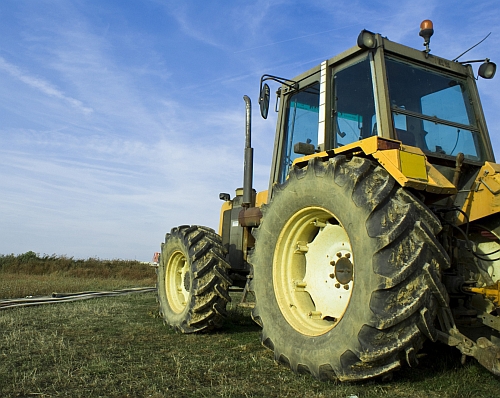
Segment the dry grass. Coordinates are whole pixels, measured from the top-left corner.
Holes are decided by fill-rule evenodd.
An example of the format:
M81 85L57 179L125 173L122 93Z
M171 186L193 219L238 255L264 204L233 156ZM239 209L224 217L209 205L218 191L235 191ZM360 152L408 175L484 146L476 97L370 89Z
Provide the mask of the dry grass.
M52 294L53 292L64 293L70 292L93 291L112 290L133 287L143 287L155 285L154 277L133 280L122 278L111 278L107 279L91 278L79 278L62 275L53 274L45 275L26 275L21 278L19 274L0 273L0 299L5 298L17 298L29 296L43 296ZM154 269L150 269L150 273L154 274Z
M429 345L419 367L412 369L406 367L396 374L393 381L385 383L376 380L363 383L346 383L320 382L307 375L297 375L274 361L272 352L264 348L259 341L259 329L252 321L247 310L242 310L233 305L229 309L229 317L221 331L211 334L185 335L178 334L162 324L154 294L148 293L118 297L94 299L87 301L0 311L0 397L7 397L274 397L389 397L474 398L495 396L500 380L489 373L473 360L469 360L465 366L461 366L459 352L442 345ZM132 283L135 279L102 277L81 278L78 287L86 284L111 290L111 283ZM49 289L52 282L70 288L69 278L78 279L58 271L44 275L32 275L34 280L44 281ZM4 278L7 274L0 272L1 285L6 285ZM27 280L26 275L18 274L18 280Z
M154 294L149 293L113 298L104 298L81 302L18 309L0 312L0 396L85 397L291 397L441 397L492 397L498 386L498 379L471 360L465 367L459 366L459 355L443 346L433 346L432 352L422 360L422 366L415 369L406 368L397 374L392 382L342 383L320 382L306 375L296 375L286 368L274 362L272 353L259 344L259 331L246 312L233 308L223 330L212 334L186 335L177 334L163 325L157 314L157 307Z
M155 273L153 267L136 261L110 260L102 260L91 258L84 260L70 258L63 256L47 255L41 256L31 251L17 256L13 255L0 255L0 298L15 298L29 296L49 295L55 292L74 292L96 290L109 290L142 286L155 286Z

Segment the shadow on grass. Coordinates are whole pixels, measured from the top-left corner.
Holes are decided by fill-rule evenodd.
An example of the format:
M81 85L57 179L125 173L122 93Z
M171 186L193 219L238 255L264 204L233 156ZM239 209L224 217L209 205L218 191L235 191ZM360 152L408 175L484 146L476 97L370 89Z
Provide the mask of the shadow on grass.
M409 367L404 360L401 361L402 365L399 371L394 372L393 376L386 379L378 378L356 382L344 382L339 384L346 386L350 385L355 386L377 385L381 387L393 385L393 383L416 383L424 386L430 382L435 383L437 379L444 379L442 383L447 384L446 380L461 374L465 377L470 377L474 374L479 373L484 373L486 378L489 372L480 365L472 358L467 358L465 365L461 364L461 354L459 350L441 343L434 343L426 341L423 348L418 355L419 364L414 367ZM228 311L228 316L222 328L216 332L220 335L228 334L226 335L255 333L258 340L257 332L261 332L261 328L252 319L250 314L251 310L235 308ZM333 385L338 385L339 382L329 382Z
M418 353L419 361L418 366L411 368L407 365L402 368L400 372L397 372L395 376L399 379L405 379L408 381L415 382L424 381L430 378L434 378L437 374L448 373L465 367L461 363L461 357L462 355L459 350L441 343L433 343L429 341L425 341L423 349ZM467 365L475 362L474 358L467 358Z
M301 385L315 385L317 396L322 396L320 390L331 388L339 389L343 391L352 388L361 395L368 396L378 396L386 394L399 397L403 396L453 398L489 397L487 388L493 383L497 383L498 379L492 375L472 358L468 358L465 365L461 365L461 353L455 348L449 347L441 343L433 343L427 340L422 350L418 353L419 365L412 367L407 366L405 359L401 360L401 368L393 373L392 378L377 378L356 382L342 382L332 381L324 383L319 382L309 375L299 375L295 374L285 366L279 366L273 361L271 352L267 350L263 352L270 354L265 356L273 371L281 377L286 377ZM230 345L234 345L231 349L238 350L243 346L247 351L249 346L254 350L262 349L259 336L261 329L251 318L251 309L238 307L239 300L233 299L227 310L228 315L221 329L209 333L215 340L222 339L226 336ZM459 393L450 393L450 391L459 391Z
M238 307L236 308L230 309L227 311L228 315L223 326L219 331L221 333L233 334L238 333L250 333L257 332L261 330L260 326L253 321L251 317L251 311L247 309L242 309Z

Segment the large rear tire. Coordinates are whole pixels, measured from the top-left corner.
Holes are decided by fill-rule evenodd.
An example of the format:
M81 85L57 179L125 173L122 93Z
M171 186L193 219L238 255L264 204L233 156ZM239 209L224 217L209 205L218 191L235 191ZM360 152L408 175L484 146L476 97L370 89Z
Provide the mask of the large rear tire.
M355 157L349 161L342 155L326 162L313 158L304 169L293 167L286 182L276 188L271 203L264 207L261 225L254 232L256 243L250 261L253 265L256 306L253 312L254 320L262 326L262 343L274 351L275 359L298 373L310 373L318 379L360 380L386 374L399 368L403 358L412 366L417 362L416 355L426 337L437 339L433 323L437 311L436 286L447 297L440 281L441 268L448 266L449 258L434 237L442 229L439 221L418 199L397 185L391 176L381 167L369 160Z
M219 236L209 228L197 226L181 226L173 229L166 235L165 242L162 246L157 273L157 281L158 299L160 306L160 312L166 323L182 333L190 333L202 331L208 331L221 326L226 313L226 305L231 300L228 291L231 281L226 272L228 265L224 258L224 250Z

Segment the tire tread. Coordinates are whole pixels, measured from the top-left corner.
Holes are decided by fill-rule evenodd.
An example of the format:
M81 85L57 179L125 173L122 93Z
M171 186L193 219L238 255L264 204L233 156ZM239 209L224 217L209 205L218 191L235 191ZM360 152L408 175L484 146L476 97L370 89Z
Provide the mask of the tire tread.
M336 185L350 194L354 204L367 214L366 229L369 236L378 242L372 261L373 272L379 276L380 284L372 294L369 305L372 312L371 320L361 327L358 336L359 346L346 349L339 359L313 365L300 362L292 356L287 357L268 334L262 315L266 310L256 296L256 306L252 313L253 319L263 327L261 339L263 345L273 350L276 361L283 363L297 373L306 372L321 380L359 380L386 375L400 368L402 359L412 366L416 364L416 354L426 338L436 339L436 331L433 325L436 314L437 302L447 303L448 297L438 275L449 263L449 258L435 237L441 231L441 224L435 215L411 193L400 187L384 168L369 159L358 157L349 159L340 154L325 162L319 158L312 158L305 168L293 167L286 182L276 187L273 199L285 194L288 186L306 178L331 178ZM253 233L258 247L261 230L266 227L266 215L272 207L272 203L262 207L263 222ZM249 261L255 264L258 260L253 254Z
M226 316L226 305L231 299L228 293L229 287L232 282L226 271L230 267L224 257L225 251L220 238L212 228L194 225L182 225L172 228L170 232L166 234L165 241L162 245L162 251L159 262L157 288L157 294L160 307L160 313L166 323L178 331L185 333L206 332L221 327ZM188 255L188 260L191 265L191 288L190 301L187 305L181 321L177 321L168 304L165 295L159 292L164 284L162 280L165 276L165 266L168 260L163 256L163 252L172 240L181 243Z

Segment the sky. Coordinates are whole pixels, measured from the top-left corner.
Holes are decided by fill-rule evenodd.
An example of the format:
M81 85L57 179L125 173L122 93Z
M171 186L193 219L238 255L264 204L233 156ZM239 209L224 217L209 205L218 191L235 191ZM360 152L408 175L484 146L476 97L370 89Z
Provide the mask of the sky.
M258 112L259 76L269 74L292 78L355 45L360 30L367 29L414 48L423 49L423 40L418 34L421 20L432 19L435 32L430 45L432 53L451 60L492 32L490 37L460 60L489 58L500 65L500 6L497 0L430 0L418 3L412 0L287 1L281 0L234 1L106 0L0 0L0 254L32 252L82 258L150 260L171 228L182 224L199 224L218 229L222 191L232 194L242 185L245 135L245 94L253 100L252 143L255 152L254 186L258 191L267 189L274 141L276 114L263 121ZM493 145L500 161L500 73L492 80L477 80Z

